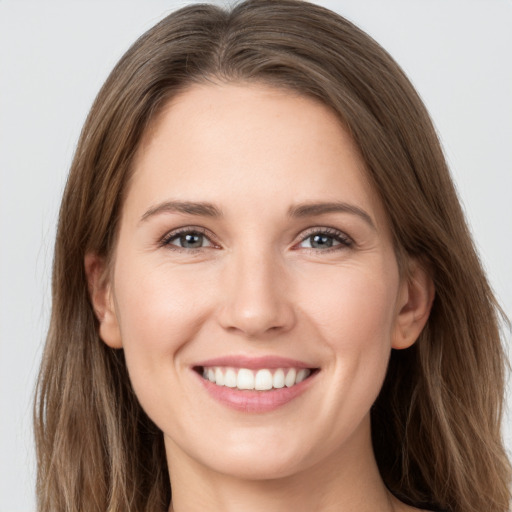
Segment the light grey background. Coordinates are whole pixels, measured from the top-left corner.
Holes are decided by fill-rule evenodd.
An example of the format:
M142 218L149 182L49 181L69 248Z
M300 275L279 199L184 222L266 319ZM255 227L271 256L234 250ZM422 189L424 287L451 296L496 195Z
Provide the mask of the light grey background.
M128 46L141 34L169 12L190 2L153 0L145 1L42 1L0 0L0 512L24 512L35 510L33 486L35 469L31 428L31 407L34 385L50 309L50 272L57 214L62 189L81 126L94 97L109 71ZM479 250L493 286L508 315L512 316L512 63L512 2L507 0L326 0L316 2L338 11L370 33L397 59L414 83L429 108L440 135ZM512 425L509 417L503 428L508 448L512 448Z

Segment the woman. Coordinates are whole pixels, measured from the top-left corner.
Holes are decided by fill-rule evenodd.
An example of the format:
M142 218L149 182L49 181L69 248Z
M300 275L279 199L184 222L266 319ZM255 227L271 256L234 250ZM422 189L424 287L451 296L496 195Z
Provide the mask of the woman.
M401 510L507 511L510 501L510 467L499 436L505 360L498 330L499 310L478 261L432 124L415 91L393 60L368 36L329 10L293 0L243 2L228 13L212 6L192 6L174 13L141 37L120 61L101 90L84 127L62 203L55 254L52 319L40 379L36 420L39 466L38 487L40 510L337 510Z

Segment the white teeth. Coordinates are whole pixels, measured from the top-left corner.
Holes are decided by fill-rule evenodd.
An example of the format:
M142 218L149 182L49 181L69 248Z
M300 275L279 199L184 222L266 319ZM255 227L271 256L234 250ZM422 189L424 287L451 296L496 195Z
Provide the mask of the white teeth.
M237 386L237 375L235 371L231 368L228 368L224 376L224 385L228 387L233 388Z
M310 372L308 369L300 369L296 377L296 383L299 383L306 379L309 376Z
M273 387L279 389L279 388L283 388L285 384L285 378L284 371L281 369L277 369L273 376Z
M255 382L254 387L257 390L268 390L272 388L273 384L273 378L270 370L264 369L257 371L255 378Z
M273 370L267 369L253 370L242 368L238 369L229 367L209 367L203 369L202 374L204 378L217 385L244 390L251 390L264 391L286 387L291 387L305 380L311 374L311 370L303 368L298 369L294 368L280 368Z
M216 368L215 371L215 381L217 385L222 386L224 385L224 376L222 372L221 368Z
M292 369L289 370L285 378L285 383L286 387L290 387L294 385L295 384L296 376L296 370L292 368Z
M237 382L237 388L242 390L247 389L245 390L250 390L254 389L254 374L251 370L247 369L241 369L238 371Z

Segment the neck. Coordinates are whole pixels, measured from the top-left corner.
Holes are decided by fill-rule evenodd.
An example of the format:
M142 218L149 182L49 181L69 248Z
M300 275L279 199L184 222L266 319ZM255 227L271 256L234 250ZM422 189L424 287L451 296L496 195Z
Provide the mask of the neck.
M397 502L387 490L380 476L371 447L369 425L367 430L358 434L359 439L352 440L349 447L345 447L312 465L290 475L266 480L253 480L220 473L206 467L182 452L166 438L166 443L171 479L173 502L169 512L212 512L220 510L227 512L259 512L263 510L271 510L275 512L310 512L314 510L318 512L394 512L398 509Z

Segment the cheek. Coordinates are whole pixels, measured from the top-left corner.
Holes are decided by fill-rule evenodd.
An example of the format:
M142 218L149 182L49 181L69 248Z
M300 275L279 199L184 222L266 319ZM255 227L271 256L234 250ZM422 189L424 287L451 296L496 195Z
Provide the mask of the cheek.
M342 351L351 350L361 351L370 349L374 345L385 345L386 349L390 348L391 335L394 323L398 286L398 272L390 265L383 268L379 265L373 273L364 268L341 268L336 272L330 272L329 279L319 276L314 280L316 287L302 291L304 307L323 334L323 338L331 344L333 349Z
M314 292L307 303L308 315L313 320L317 330L316 335L327 347L330 352L330 373L333 377L329 390L330 399L326 403L339 403L339 410L347 411L348 416L342 415L334 419L333 431L346 431L337 424L347 422L354 427L368 411L378 395L385 376L390 355L398 289L398 271L392 266L388 266L386 274L381 271L370 273L357 268L341 269L328 280L319 279L315 282L324 285L315 287Z
M181 348L194 338L201 326L209 306L209 297L199 292L197 286L192 286L191 279L186 277L186 272L175 272L156 266L152 268L136 261L120 261L116 269L116 308L126 360L131 380L136 393L141 400L151 387L167 386L172 378L176 378L175 368L179 367Z

